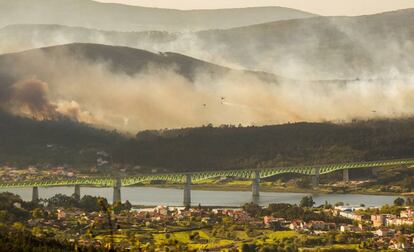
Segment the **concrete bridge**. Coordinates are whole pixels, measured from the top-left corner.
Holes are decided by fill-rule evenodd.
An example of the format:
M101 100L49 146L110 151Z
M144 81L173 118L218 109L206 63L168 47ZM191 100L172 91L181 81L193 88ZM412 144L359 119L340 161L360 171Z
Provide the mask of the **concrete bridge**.
M406 165L414 165L414 159L400 159L396 160L374 161L323 165L305 166L280 167L255 169L233 170L212 171L160 174L144 174L119 178L104 177L98 178L57 179L15 182L8 183L0 182L0 189L33 187L32 201L39 201L39 187L71 186L75 186L74 196L78 199L80 198L80 186L113 187L113 202L121 201L121 186L132 186L142 182L155 180L166 181L184 184L184 191L183 204L188 207L191 203L191 185L193 181L200 181L211 178L224 177L233 177L252 180L252 193L253 197L259 197L260 193L260 179L266 178L281 174L292 173L308 175L313 177L313 184L316 188L319 184L319 176L341 170L343 171L343 181L349 182L349 169L388 167Z

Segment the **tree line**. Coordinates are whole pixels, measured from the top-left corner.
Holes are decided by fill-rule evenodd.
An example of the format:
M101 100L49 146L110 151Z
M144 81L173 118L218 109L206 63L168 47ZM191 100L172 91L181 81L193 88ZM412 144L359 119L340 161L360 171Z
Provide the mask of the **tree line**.
M157 168L164 171L181 171L237 169L255 168L277 166L322 164L402 158L412 158L414 154L414 118L382 120L355 121L348 123L297 123L256 127L247 127L228 125L217 127L210 125L194 128L151 130L138 132L135 137L127 136L117 132L94 128L92 126L68 120L50 121L39 121L13 116L0 111L0 165L8 164L24 166L38 164L58 165L67 164L77 168L95 166L97 151L104 150L110 154L112 164L127 167L140 167L150 170Z

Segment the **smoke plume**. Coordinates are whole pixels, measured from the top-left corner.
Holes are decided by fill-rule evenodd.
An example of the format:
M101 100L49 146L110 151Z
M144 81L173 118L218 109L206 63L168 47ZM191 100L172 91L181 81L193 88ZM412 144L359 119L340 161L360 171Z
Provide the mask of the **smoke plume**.
M230 72L217 79L200 69L192 80L184 77L173 68L169 69L152 65L133 75L111 70L110 63L101 61L90 62L73 55L60 55L52 58L48 55L36 54L31 58L14 64L14 69L26 69L18 75L26 77L37 73L37 79L24 78L17 81L1 81L0 86L0 106L16 113L23 113L42 119L62 116L101 127L116 129L133 133L139 130L188 127L205 125L211 123L215 125L227 124L260 125L302 121L349 121L355 119L385 118L395 118L414 115L414 80L411 76L395 73L390 78L366 80L356 80L349 83L297 81L282 81L278 84L265 82L253 74L242 72Z
M14 85L13 96L13 102L18 106L20 110L30 114L34 117L40 119L56 119L55 111L56 107L49 102L48 97L48 84L44 82L35 79L23 80L25 81L18 82Z
M55 120L62 119L63 117L78 121L90 123L95 123L93 116L88 112L82 111L79 105L75 102L61 101L56 104L49 102L49 87L47 83L34 78L22 80L15 82L10 77L8 80L2 79L0 82L0 108L15 114L24 115L31 117L38 120Z

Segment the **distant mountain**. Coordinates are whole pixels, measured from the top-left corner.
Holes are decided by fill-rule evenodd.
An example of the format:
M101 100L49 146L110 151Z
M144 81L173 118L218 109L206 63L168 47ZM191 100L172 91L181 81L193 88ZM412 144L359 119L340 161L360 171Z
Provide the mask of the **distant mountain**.
M230 29L212 30L197 32L116 32L52 25L18 25L6 27L0 30L0 36L8 39L0 40L0 51L12 51L50 45L79 42L126 46L148 50L153 52L164 51L171 51L187 55L207 61L229 66L275 73L284 76L297 79L370 79L388 75L395 76L408 74L412 72L414 64L414 26L408 24L414 23L414 9L396 11L367 16L349 17L318 17L274 22Z
M141 49L150 49L158 52L157 47L161 47L165 44L176 41L179 37L180 33L167 32L163 31L122 32L114 31L108 31L78 27L74 27L59 25L36 25L20 24L18 25L9 25L0 29L0 37L5 39L0 40L0 53L4 53L13 52L43 47L74 43L91 43L133 47Z
M203 10L188 10L188 11L168 9L150 8L108 3L101 3L88 0L15 0L11 1L7 0L0 0L0 27L15 24L56 24L72 26L80 26L88 28L121 31L165 30L180 31L189 31L211 29L221 29L263 23L272 21L310 17L315 15L297 10L279 7L265 7L233 9Z
M288 77L293 76L306 79L343 78L360 78L376 76L384 74L411 74L414 67L414 26L409 24L414 23L414 9L407 9L398 11L366 16L350 17L318 17L299 20L282 21L225 30L204 31L197 34L201 43L200 51L210 50L232 63L239 64L247 68L279 73Z

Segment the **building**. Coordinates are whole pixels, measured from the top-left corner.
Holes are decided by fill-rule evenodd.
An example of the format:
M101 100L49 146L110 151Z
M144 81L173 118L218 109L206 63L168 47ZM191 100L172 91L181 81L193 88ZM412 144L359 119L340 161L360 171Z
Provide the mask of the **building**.
M303 230L305 226L305 223L303 221L299 220L295 220L291 222L289 226L289 229L294 230Z
M358 226L359 230L362 231L367 231L372 230L372 225L368 225L365 223L359 223Z
M385 226L386 222L386 215L382 214L377 214L379 215L371 215L371 220L373 224L374 227L378 227Z
M284 230L288 229L286 228L289 223L283 218L276 218L269 216L265 216L263 219L263 223L267 229L268 228L269 228L275 231L279 230Z
M360 231L360 228L353 225L341 225L340 227L340 231L343 232L355 232Z
M21 203L19 202L14 202L13 205L16 209L17 208L22 209Z
M395 234L395 230L386 228L381 228L375 231L375 235L379 236L380 237L393 237Z
M64 210L62 209L57 209L57 218L58 220L62 220L66 218L66 214Z
M413 248L412 244L411 244L409 239L402 238L404 239L392 239L390 242L389 249L397 250L401 250L408 251L406 250L412 251L409 249Z
M402 226L406 225L409 226L414 225L414 218L387 218L386 221L386 226Z
M324 231L335 230L336 228L336 224L334 223L327 223L323 221L310 221L306 226L311 230L317 230Z
M414 218L414 210L412 209L406 209L408 210L401 211L400 216L402 218Z
M357 221L362 221L363 219L362 215L358 214L354 212L346 211L343 211L339 212L339 215L345 218L351 219Z
M153 210L160 215L166 216L166 214L167 216L169 212L169 208L165 206L158 206Z

